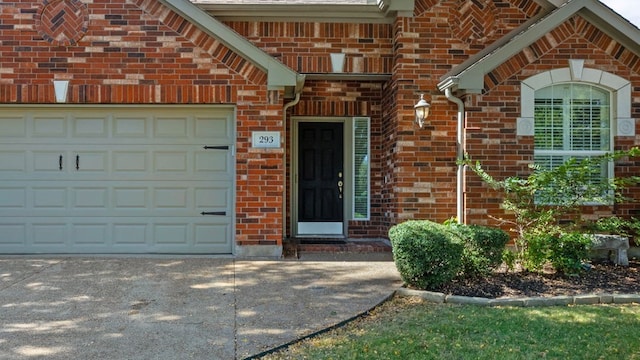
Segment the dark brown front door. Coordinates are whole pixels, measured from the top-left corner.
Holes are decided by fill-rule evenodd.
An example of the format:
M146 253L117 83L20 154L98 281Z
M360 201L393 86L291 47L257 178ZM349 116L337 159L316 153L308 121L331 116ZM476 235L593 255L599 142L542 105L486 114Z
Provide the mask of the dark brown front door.
M328 223L340 229L343 218L344 171L343 166L343 124L336 122L321 123L317 122L299 122L298 157L299 161L298 194L298 223ZM318 228L318 224L314 224L317 226L303 227L303 232L313 233L313 230L304 230ZM325 227L321 227L319 233L324 233Z

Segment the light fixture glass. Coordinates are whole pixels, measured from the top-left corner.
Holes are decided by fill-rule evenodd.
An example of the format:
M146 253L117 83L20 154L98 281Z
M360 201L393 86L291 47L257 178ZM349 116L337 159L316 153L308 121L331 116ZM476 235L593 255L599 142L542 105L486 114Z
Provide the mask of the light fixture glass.
M430 106L430 104L424 100L424 94L422 94L421 93L419 102L414 106L415 112L415 121L419 128L423 128L425 121L429 114Z

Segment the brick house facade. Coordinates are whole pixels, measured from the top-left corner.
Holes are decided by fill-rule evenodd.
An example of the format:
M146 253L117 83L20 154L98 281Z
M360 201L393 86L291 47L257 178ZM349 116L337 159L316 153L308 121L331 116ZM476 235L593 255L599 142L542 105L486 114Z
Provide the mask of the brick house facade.
M279 256L284 242L292 238L385 238L390 226L409 219L445 220L454 217L467 223L491 224L489 215L502 216L498 197L456 163L462 152L480 160L496 178L525 173L534 156L534 95L556 84L587 84L610 94L611 151L638 145L635 119L640 118L640 30L596 0L549 1L545 0L391 0L374 3L347 1L339 4L271 2L257 4L207 0L25 0L0 4L0 112L0 173L0 192L11 195L0 203L1 223L0 253L72 252L87 253L231 253L241 256ZM425 127L416 126L414 108L421 93L432 106ZM597 214L635 215L633 203L614 207L596 207L585 210ZM638 163L629 160L614 167L615 176L638 173ZM52 80L68 82L67 99L57 99ZM91 158L99 159L83 168L78 163Z

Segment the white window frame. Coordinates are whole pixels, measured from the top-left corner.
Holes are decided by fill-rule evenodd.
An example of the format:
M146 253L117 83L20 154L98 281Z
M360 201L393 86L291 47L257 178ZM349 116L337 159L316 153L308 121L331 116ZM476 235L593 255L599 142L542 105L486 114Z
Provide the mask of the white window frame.
M554 84L538 90L545 90L553 92L547 95L552 97L546 98L544 94L536 99L553 100L558 100L561 102L551 107L560 107L562 112L562 140L560 149L534 148L534 158L539 157L551 157L556 158L561 157L563 162L572 157L580 159L601 156L613 151L613 142L614 138L611 130L613 125L611 103L611 91L592 84L581 82L570 82L566 83ZM569 105L575 100L572 93L568 94L555 95L552 90L560 90L568 85L572 91L574 86L583 87L588 87L599 91L606 94L607 102L600 105L600 110L604 109L609 113L602 116L609 120L604 141L607 148L603 149L600 144L597 149L578 149L572 148L571 144L575 139L571 135L570 111L574 110L573 106ZM608 178L612 177L613 166L609 166L607 169L603 169L603 176ZM590 126L589 130L595 129Z
M612 134L619 136L636 136L636 119L631 118L631 99L632 87L630 81L611 73L596 69L584 68L584 60L570 60L570 67L547 71L530 77L521 82L521 116L517 120L517 136L534 136L535 91L556 84L570 82L581 82L601 87L611 92L612 98L612 121L611 126Z
M632 89L630 81L611 73L596 69L584 68L584 60L569 60L569 67L547 71L530 77L521 82L521 117L517 119L517 125L516 132L518 136L535 136L534 116L535 112L535 92L552 85L564 83L582 83L599 87L610 92L611 96L610 150L614 149L614 136L635 136L636 132L635 119L631 118L631 93ZM608 177L614 177L614 165L610 162L608 170Z
M351 185L352 203L352 212L351 216L352 220L361 221L370 220L371 206L371 123L369 117L354 117L352 123L352 138L353 150L351 151L352 159L352 168L353 180ZM366 174L367 178L366 182L367 190L367 197L366 204L367 202L366 214L362 217L356 217L356 213L362 213L356 211L356 185L358 178L359 165L356 160L356 151L355 147L356 141L356 126L360 121L365 121L367 125L367 145L366 145L368 161L367 162Z

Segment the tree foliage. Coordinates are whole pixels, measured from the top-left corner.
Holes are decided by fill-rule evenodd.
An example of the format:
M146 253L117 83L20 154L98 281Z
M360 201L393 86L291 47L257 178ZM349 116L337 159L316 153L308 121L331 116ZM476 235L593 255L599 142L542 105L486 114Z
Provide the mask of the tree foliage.
M550 256L551 249L556 249L558 254L562 248L552 242L561 242L563 238L571 242L572 246L584 244L575 237L566 234L583 231L586 225L581 212L581 207L585 205L610 205L628 200L622 195L622 189L640 182L640 176L601 178L599 169L613 162L624 158L640 156L640 149L635 147L629 150L612 152L602 156L580 159L570 158L555 168L544 168L536 164L531 164L529 176L523 177L514 176L499 180L490 175L480 164L466 157L462 164L467 166L492 188L502 193L502 207L507 213L511 214L511 218L496 218L501 224L509 224L517 236L515 242L517 258L527 265L527 255L534 259L534 263L539 264L540 256ZM546 239L550 241L541 251L539 239ZM530 251L529 242L532 238L536 243ZM585 252L576 250L571 253L582 254ZM561 226L560 220L570 220ZM571 260L564 259L562 263L571 263Z

